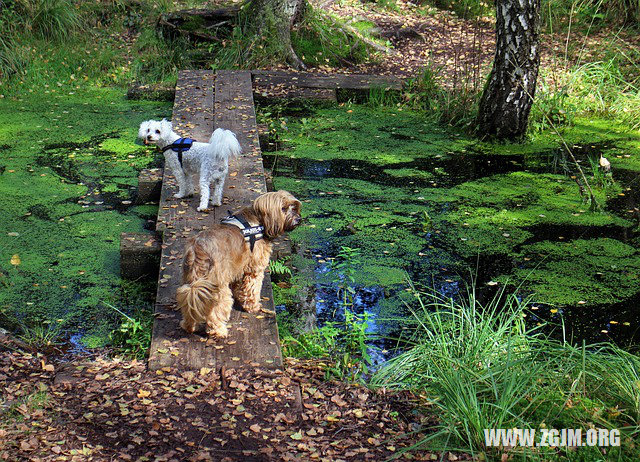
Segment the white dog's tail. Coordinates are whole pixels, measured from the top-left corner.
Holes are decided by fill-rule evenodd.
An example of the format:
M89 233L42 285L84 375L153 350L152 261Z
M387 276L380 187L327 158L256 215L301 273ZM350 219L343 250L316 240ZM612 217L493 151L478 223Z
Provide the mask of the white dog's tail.
M225 159L239 155L242 150L240 145L234 133L229 130L218 128L213 133L210 139L209 143L213 145L213 152L216 157Z

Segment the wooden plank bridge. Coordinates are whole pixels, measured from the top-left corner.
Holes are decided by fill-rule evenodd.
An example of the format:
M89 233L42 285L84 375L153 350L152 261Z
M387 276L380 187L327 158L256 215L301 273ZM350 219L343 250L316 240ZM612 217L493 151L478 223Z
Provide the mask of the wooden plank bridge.
M266 273L262 290L263 312L258 315L246 313L234 306L229 325L229 337L225 339L207 338L202 331L188 335L178 326L182 315L176 309L175 297L176 289L181 283L181 263L184 247L189 237L217 222L231 210L235 211L250 204L259 195L267 191L256 122L253 94L259 88L263 97L272 90L275 97L283 94L277 90L297 88L306 90L295 94L312 97L315 91L320 99L327 99L327 93L339 88L358 90L373 88L401 89L402 80L394 77L370 76L324 75L276 71L181 71L176 88L173 112L173 123L175 132L206 142L215 128L221 127L233 131L242 147L242 155L231 161L221 207L212 207L207 214L196 211L198 197L176 199L177 185L170 171L164 170L156 230L162 237L159 273L149 365L150 370L173 368L185 370L213 369L217 370L223 367L256 366L278 367L282 364L270 279Z

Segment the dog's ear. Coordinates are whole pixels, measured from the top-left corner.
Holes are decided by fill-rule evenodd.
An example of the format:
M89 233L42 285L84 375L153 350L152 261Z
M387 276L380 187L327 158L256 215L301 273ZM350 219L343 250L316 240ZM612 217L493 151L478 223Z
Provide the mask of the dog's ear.
M280 190L277 192L270 192L262 195L255 199L253 205L254 212L260 217L260 220L265 229L265 235L270 238L275 238L284 232L285 222L285 216L282 210L283 206L283 198Z
M162 135L168 135L171 133L172 129L172 122L167 120L164 117L161 122L161 127Z
M138 138L145 138L148 130L152 121L148 120L141 123L140 126L138 134Z

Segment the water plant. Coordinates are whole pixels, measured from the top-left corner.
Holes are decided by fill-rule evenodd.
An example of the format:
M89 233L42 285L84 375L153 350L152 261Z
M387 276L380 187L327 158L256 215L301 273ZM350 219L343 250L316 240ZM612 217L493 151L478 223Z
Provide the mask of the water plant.
M60 323L44 320L44 321L30 325L22 325L21 328L22 331L18 338L37 351L44 351L62 345L63 341Z
M281 260L270 260L268 267L269 272L274 275L278 275L291 276L292 272L290 268L285 264L285 261Z
M333 261L331 265L332 282L337 286L338 297L342 299L342 306L346 309L353 304L353 297L357 291L354 285L356 280L355 275L357 269L361 263L360 258L360 249L346 246L341 246L340 250Z
M368 331L369 327L369 314L358 315L345 308L343 322L327 322L322 326L309 332L305 332L294 335L289 332L283 334L282 325L280 332L283 355L300 358L315 358L325 360L325 371L327 380L334 379L352 382L362 381L369 374L372 361L370 353L372 336Z

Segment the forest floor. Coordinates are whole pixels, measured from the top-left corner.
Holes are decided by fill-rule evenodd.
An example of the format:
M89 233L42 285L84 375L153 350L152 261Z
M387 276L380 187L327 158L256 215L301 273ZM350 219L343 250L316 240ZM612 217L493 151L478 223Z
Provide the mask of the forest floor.
M394 8L383 9L378 3L353 0L313 0L314 6L337 16L348 24L365 21L374 24L372 35L387 41L390 46L387 53L378 53L376 59L360 64L346 64L340 70L327 67L323 71L356 73L387 74L409 77L418 76L423 69L436 70L443 86L480 90L492 64L495 47L494 19L489 17L470 20L460 18L451 12L413 3L405 0L396 0ZM613 32L608 28L577 31L558 30L551 33L543 27L543 39L541 43L541 76L548 83L552 83L558 72L576 64L606 59L605 54L614 51L623 56L634 50L640 49L640 37L623 29Z
M325 380L321 363L288 359L282 369L228 370L220 374L209 369L188 372L171 370L149 371L144 361L124 360L102 357L71 362L59 362L40 354L26 352L7 340L0 345L0 382L5 400L0 407L0 460L89 460L236 461L337 461L346 460L381 461L399 457L404 460L470 460L467 455L426 451L400 452L416 443L436 422L412 394L370 390L360 385Z

